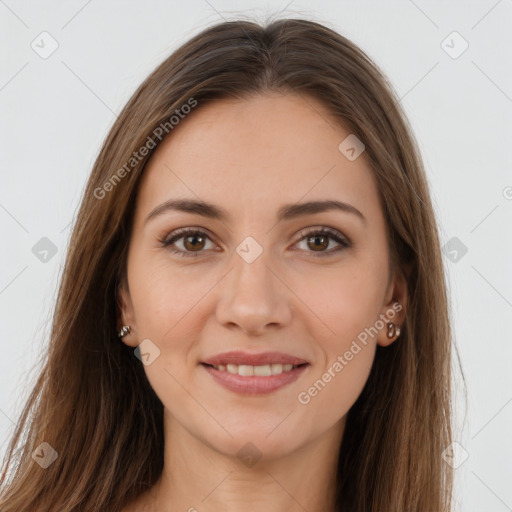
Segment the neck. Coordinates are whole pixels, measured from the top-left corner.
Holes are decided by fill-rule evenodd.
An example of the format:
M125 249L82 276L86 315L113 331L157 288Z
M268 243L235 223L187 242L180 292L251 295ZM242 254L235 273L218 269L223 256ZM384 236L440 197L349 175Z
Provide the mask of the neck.
M310 443L299 447L291 453L278 457L262 453L260 459L254 462L260 453L256 447L248 445L241 452L244 456L231 455L219 452L210 444L196 437L166 412L164 418L165 439L164 468L160 479L155 487L154 500L154 511L214 512L220 510L227 512L259 512L264 509L279 512L335 512L338 454L345 423L344 419Z

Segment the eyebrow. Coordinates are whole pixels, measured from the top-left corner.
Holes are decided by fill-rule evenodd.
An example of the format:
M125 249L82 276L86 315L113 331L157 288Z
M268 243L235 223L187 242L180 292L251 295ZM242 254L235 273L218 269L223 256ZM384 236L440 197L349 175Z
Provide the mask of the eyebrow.
M150 212L146 218L145 223L154 218L170 211L177 211L199 215L225 222L229 220L231 216L224 208L201 200L185 199L170 199L159 205ZM335 200L314 201L284 205L277 211L277 221L281 221L290 220L302 216L336 210L356 215L366 225L366 219L362 213L355 207L347 203Z

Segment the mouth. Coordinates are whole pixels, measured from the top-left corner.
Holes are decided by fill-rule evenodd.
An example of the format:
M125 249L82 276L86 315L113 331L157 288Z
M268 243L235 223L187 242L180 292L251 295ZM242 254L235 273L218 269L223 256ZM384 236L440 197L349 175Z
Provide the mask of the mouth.
M253 396L262 395L277 391L294 382L302 376L307 371L310 364L306 363L294 365L277 363L253 366L253 365L222 364L212 365L214 364L200 363L205 370L213 379L213 381L219 384L225 389L240 395L249 396Z
M204 363L200 363L206 366L221 372L226 372L233 375L238 375L244 377L249 377L253 376L260 377L266 377L278 375L289 372L301 367L308 365L308 363L298 364L297 365L289 364L274 363L255 366L256 365L234 364L223 364L215 365Z

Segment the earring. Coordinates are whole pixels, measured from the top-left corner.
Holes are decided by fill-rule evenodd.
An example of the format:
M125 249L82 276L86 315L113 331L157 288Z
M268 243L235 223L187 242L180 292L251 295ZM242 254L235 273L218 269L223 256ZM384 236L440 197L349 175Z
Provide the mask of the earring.
M390 339L394 338L396 336L398 337L400 334L400 327L395 325L394 323L388 323L387 326L387 337Z
M128 325L125 326L124 325L118 333L118 337L121 338L121 339L131 331L131 327Z

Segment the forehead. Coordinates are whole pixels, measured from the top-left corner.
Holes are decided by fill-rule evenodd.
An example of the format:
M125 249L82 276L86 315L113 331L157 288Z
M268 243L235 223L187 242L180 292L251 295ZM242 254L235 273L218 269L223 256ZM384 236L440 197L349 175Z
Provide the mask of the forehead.
M351 134L341 123L336 121L323 104L311 96L292 94L270 93L263 95L255 95L247 99L225 99L198 106L174 128L170 134L159 146L146 167L138 193L138 216L145 215L157 205L173 197L189 197L198 198L239 211L274 214L281 204L306 200L336 199L348 202L371 215L372 208L379 208L377 190L372 173L363 154L352 162L339 151L339 144Z

